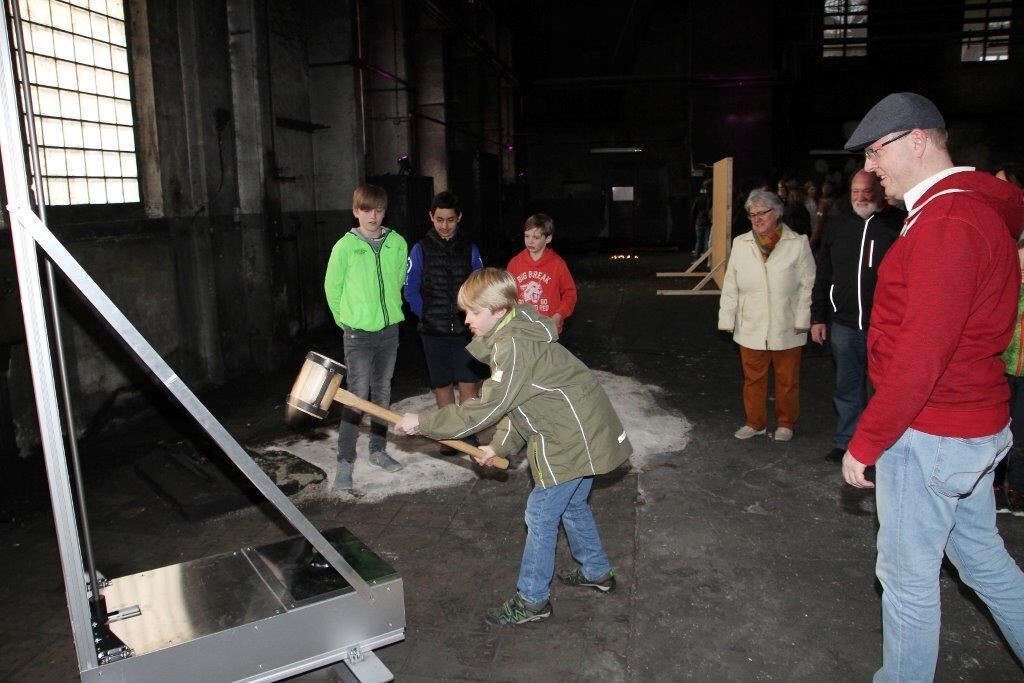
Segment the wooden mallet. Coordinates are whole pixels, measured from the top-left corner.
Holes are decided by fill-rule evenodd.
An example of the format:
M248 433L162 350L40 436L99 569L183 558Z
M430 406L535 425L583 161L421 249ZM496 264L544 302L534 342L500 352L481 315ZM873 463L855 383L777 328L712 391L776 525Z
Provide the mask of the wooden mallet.
M286 401L289 406L320 419L325 418L332 401L351 407L393 424L403 419L401 415L362 398L340 387L344 374L345 366L325 356L311 351L307 355L299 374ZM485 451L459 440L442 440L438 442L479 459L485 459L488 455ZM509 462L504 458L496 456L487 461L487 465L507 470Z

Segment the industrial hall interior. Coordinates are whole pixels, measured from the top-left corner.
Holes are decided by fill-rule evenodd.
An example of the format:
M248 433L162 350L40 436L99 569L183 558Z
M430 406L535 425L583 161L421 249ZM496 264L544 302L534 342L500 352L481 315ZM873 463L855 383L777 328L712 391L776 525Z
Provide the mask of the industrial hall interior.
M1018 681L1024 678L1024 154L1024 4L1015 0L622 0L5 0L0 52L0 679L5 681Z

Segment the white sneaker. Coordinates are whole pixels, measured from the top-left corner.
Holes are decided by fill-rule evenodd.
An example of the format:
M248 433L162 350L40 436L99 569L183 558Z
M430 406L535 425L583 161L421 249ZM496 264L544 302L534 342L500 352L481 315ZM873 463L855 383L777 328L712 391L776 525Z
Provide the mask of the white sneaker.
M735 438L743 440L749 439L755 436L767 434L765 429L757 430L747 425L744 425L733 434Z
M778 427L775 432L774 435L775 440L781 442L787 442L792 440L794 433L792 429L782 427Z

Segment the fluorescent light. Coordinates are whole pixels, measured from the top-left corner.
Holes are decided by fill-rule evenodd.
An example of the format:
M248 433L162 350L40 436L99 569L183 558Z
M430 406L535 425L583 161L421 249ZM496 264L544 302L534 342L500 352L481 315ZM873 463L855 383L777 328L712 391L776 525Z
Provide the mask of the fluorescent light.
M642 153L644 150L640 147L597 147L590 149L590 153L597 154L635 153Z

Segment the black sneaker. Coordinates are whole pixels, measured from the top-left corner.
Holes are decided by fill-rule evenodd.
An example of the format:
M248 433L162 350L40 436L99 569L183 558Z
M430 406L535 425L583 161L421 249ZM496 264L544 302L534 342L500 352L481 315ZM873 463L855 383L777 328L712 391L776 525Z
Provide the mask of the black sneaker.
M996 512L1000 514L1007 514L1011 513L1011 510L1007 494L1004 488L998 484L993 487L994 492Z
M489 609L485 616L485 623L496 626L514 626L543 620L549 618L553 612L549 601L539 604L529 603L523 599L517 591L515 595L497 608Z
M840 463L845 455L846 449L836 447L832 449L826 454L825 459L826 461L836 463Z
M1006 493L1009 509L1012 515L1018 517L1024 517L1024 493L1013 487L1007 486Z
M577 587L589 587L604 593L614 590L616 586L616 581L613 571L610 570L599 577L592 580L585 577L580 567L570 570L564 570L558 573L558 577L565 585Z

